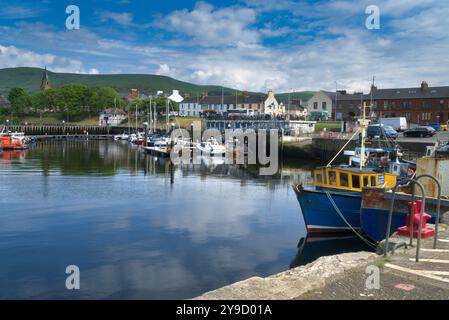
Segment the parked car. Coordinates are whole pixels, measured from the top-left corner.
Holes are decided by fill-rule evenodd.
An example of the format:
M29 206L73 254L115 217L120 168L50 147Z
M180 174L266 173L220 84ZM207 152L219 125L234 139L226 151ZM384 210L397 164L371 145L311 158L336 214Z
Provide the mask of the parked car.
M444 146L439 148L440 149L437 149L435 153L438 155L445 156L449 156L449 143L445 145Z
M431 137L436 135L437 133L435 129L431 127L427 126L419 126L412 129L406 130L403 135L405 136L403 137Z
M377 138L375 137L383 138L385 137L391 139L396 139L398 136L398 132L395 130L390 126L388 126L380 124L375 124L373 125L369 125L367 129L367 134L368 138Z

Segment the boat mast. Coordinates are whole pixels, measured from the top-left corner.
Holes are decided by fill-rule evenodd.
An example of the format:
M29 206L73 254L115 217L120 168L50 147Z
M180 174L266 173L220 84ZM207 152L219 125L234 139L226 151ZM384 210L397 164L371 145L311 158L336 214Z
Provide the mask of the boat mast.
M366 102L363 102L362 107L363 111L362 112L361 134L361 151L360 166L360 170L362 170L364 165L365 159L365 150L366 130Z

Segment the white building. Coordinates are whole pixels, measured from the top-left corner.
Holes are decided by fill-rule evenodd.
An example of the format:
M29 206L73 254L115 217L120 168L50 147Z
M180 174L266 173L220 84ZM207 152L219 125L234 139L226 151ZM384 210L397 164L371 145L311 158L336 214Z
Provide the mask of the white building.
M199 102L200 98L186 98L180 103L179 104L179 115L182 116L195 117L199 117L201 114L202 108L201 110L201 105Z
M260 115L267 114L275 116L285 114L285 106L277 101L272 91L267 94L269 95L243 93L243 94L220 96L208 96L185 99L179 106L181 116L192 116L197 117L206 113L225 114Z
M333 92L319 91L313 97L308 100L307 105L308 113L311 118L317 120L326 120L331 117L334 103L335 95Z
M260 113L262 114L273 115L271 116L285 115L286 111L285 112L285 107L282 102L280 103L279 104L275 97L273 91L270 90L267 97L265 101L264 100L263 109Z
M127 119L127 115L123 110L115 109L107 109L102 112L99 117L99 126L119 126L123 121Z
M173 94L169 96L168 99L177 103L180 103L185 99L180 95L178 90L173 90L172 93Z

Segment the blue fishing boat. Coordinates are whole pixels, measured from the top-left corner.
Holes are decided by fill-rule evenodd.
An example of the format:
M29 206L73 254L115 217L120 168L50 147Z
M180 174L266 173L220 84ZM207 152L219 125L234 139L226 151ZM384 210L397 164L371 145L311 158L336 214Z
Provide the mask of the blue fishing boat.
M358 167L350 166L332 166L332 161L325 167L318 167L313 172L313 187L308 188L298 183L294 188L308 232L308 237L322 236L324 235L360 232L363 228L361 220L362 192L364 188L372 188L391 189L395 187L397 182L397 175L389 172L382 168L367 166L370 159L366 157L375 149L366 149L365 145L367 121L365 115L366 103L363 107L363 115L361 126L354 134L350 140L360 134L361 140L361 146L358 150ZM333 159L334 161L344 149L349 141Z
M396 184L396 175L379 171L373 168L359 168L339 166L330 166L317 168L313 172L313 187L307 188L300 184L293 187L302 211L309 237L334 235L357 232L361 231L360 211L362 202L362 191L364 187L389 188L393 188Z

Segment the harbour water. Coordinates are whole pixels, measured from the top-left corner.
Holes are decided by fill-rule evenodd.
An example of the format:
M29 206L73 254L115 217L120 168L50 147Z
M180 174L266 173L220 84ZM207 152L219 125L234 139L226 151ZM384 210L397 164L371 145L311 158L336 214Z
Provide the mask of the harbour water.
M259 177L256 169L205 162L200 165L189 164L174 166L167 160L146 156L138 149L127 144L104 141L51 141L37 144L25 152L3 152L0 156L0 299L74 299L115 299L178 299L191 298L211 290L254 276L267 276L310 261L305 257L298 257L297 241L306 235L298 204L291 186L297 181L310 181L310 169L314 164L302 165L295 161L284 162L276 176ZM76 265L80 268L81 290L67 290L65 284L67 276L65 272L68 265ZM328 241L326 245L313 246L313 257L348 248L347 244L340 247L336 241Z

